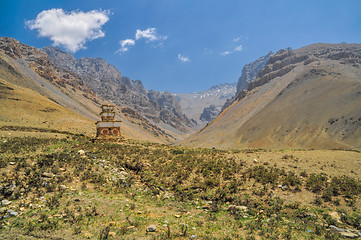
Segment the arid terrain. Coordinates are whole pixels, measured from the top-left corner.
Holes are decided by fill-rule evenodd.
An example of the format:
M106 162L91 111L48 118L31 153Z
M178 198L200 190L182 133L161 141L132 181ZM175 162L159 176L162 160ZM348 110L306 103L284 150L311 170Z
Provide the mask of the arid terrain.
M0 239L269 239L337 239L361 237L361 114L359 104L361 99L360 44L318 44L295 50L285 49L267 55L245 66L235 95L225 103L219 116L221 96L212 95L215 91L207 91L207 102L194 107L191 113L183 114L185 102L194 96L202 97L205 92L179 96L145 89L140 81L134 81L122 76L118 70L101 59L77 59L59 49L47 48L47 52L21 43L11 38L0 38ZM122 138L114 141L101 141L95 138L95 122L99 120L100 106L106 103L115 104L117 120L121 121ZM218 106L205 111L211 117L217 117L192 135L198 126L191 116L200 117L205 106L212 103ZM98 89L103 81L107 89Z
M358 177L361 173L360 153L353 151L331 150L249 150L227 151L211 149L193 149L145 142L129 141L121 143L92 143L88 138L67 134L64 138L16 138L5 136L1 138L0 149L1 196L2 200L0 238L5 239L186 239L192 238L205 239L337 239L342 236L359 234L361 184Z

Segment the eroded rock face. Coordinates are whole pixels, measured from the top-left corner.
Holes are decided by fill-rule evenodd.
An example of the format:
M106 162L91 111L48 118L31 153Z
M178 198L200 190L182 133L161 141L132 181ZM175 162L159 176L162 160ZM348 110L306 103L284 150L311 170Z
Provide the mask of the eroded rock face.
M107 63L104 59L98 58L85 58L75 59L71 54L54 47L47 47L43 49L49 56L56 66L74 72L82 78L90 89L101 97L123 107L131 108L138 112L143 116L157 124L166 124L179 131L186 132L196 125L195 121L189 119L184 115L177 99L168 92L158 92L153 90L147 91L140 80L134 81L124 76L112 65Z
M255 79L248 84L247 90L249 91L257 87L265 84L275 78L283 76L293 70L297 64L302 63L306 65L316 61L329 60L336 60L343 64L358 64L361 60L361 52L357 44L314 44L303 48L298 49L294 51L289 48L280 50L275 54L271 55L265 65L259 71Z
M215 107L217 106L213 105L209 105L211 106L204 108L204 109L200 117L200 120L205 122L209 122L216 118L218 115L220 111L221 110Z
M6 37L0 37L0 49L7 55L15 59L20 59L24 60L31 69L40 76L48 80L56 85L64 88L67 86L69 86L75 90L79 90L83 92L86 97L90 99L95 99L92 91L88 88L83 79L73 72L56 66L45 52L34 47L23 44L16 40L12 38ZM64 62L68 61L70 59L66 59Z
M242 70L242 74L238 81L236 94L241 91L247 89L248 84L252 81L256 79L257 75L259 72L265 65L269 59L273 54L274 53L270 52L268 54L264 56L259 58L255 61L245 65Z

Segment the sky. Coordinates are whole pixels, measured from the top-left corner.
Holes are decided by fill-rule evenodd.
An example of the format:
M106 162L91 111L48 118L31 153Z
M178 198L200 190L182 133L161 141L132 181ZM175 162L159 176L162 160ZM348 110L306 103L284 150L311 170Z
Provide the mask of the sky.
M118 68L122 75L142 82L147 89L177 93L185 93L205 90L220 83L238 82L243 66L272 51L276 52L281 49L290 47L296 49L314 43L361 43L361 1L356 0L232 0L72 0L0 0L0 36L12 37L23 43L39 48L46 46L56 46L73 54L76 58L87 57L100 57Z

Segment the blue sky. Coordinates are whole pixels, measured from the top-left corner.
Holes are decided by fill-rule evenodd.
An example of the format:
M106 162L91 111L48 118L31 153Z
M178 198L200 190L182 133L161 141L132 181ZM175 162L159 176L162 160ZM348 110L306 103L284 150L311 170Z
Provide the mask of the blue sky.
M361 0L344 0L340 1L326 0L301 1L295 0L254 0L250 1L238 0L116 0L70 0L32 0L1 0L0 15L0 36L12 37L22 42L39 48L56 44L63 49L72 51L76 58L85 57L101 57L117 67L123 75L135 80L141 80L147 89L180 93L204 90L216 84L228 82L236 82L244 65L271 51L275 52L282 48L291 47L295 49L309 44L321 42L334 43L344 42L351 43L361 43Z

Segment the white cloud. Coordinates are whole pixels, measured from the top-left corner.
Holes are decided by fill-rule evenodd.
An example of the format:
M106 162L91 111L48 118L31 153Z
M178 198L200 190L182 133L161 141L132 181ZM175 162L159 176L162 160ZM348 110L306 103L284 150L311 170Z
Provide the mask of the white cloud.
M136 35L135 36L136 40L138 40L142 38L144 38L148 41L152 41L165 40L167 39L167 36L164 36L160 35L156 32L156 28L149 28L145 30L141 30L137 29L136 31Z
M132 39L128 39L120 41L121 48L116 51L118 53L123 53L129 50L129 48L135 45L135 41Z
M234 51L242 51L243 50L243 46L242 45L238 45L240 46L235 47Z
M221 53L222 56L226 56L232 53L229 51L225 51Z
M178 59L184 63L189 62L190 62L192 61L188 58L190 57L183 56L182 54L178 54Z
M94 10L87 12L77 11L73 11L69 13L63 11L63 9L52 9L48 10L45 10L39 13L35 19L24 22L32 30L37 30L40 37L49 37L53 42L53 46L62 46L72 52L75 52L81 49L85 49L84 44L88 41L104 37L105 35L101 28L109 19L109 11L100 11Z
M221 53L220 54L220 55L225 56L229 55L235 52L239 52L243 50L243 46L242 45L238 45L240 46L236 46L233 50L228 50Z
M238 42L241 38L242 37L238 37L233 39L234 42Z

